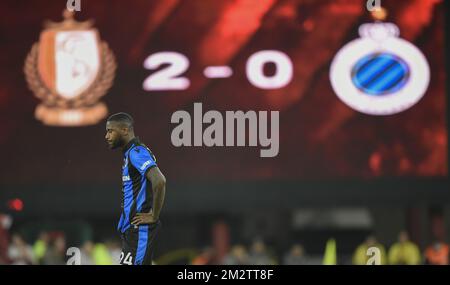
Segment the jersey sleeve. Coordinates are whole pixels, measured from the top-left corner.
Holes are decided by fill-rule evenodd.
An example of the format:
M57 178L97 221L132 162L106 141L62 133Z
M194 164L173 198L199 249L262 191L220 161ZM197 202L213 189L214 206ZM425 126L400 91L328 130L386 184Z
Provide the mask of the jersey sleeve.
M148 170L153 167L157 166L156 162L156 158L153 155L146 147L142 146L137 146L132 149L131 150L129 155L130 159L130 161L135 168L142 174L140 175L145 175Z

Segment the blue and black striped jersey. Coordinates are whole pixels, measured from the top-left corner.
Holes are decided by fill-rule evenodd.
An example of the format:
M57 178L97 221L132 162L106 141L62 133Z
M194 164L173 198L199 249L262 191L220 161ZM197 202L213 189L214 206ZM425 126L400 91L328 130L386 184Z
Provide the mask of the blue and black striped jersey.
M153 199L151 182L146 177L147 171L153 167L156 167L156 158L149 149L136 138L133 138L123 150L124 160L122 171L122 204L121 202L122 212L118 226L118 230L123 233L131 226L131 221L137 212L150 212L152 205Z

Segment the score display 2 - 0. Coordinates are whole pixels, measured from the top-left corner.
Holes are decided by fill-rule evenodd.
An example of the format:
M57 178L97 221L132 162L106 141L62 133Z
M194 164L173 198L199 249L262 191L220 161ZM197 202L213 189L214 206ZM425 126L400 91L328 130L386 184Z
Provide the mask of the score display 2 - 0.
M291 82L293 75L293 65L291 59L283 52L276 50L261 50L251 55L246 62L246 76L250 83L257 88L266 90L283 88ZM166 64L166 66L148 76L143 83L143 89L147 91L158 91L185 90L189 88L190 84L190 79L181 75L189 69L190 64L189 59L181 53L167 51L163 51L152 54L145 59L144 64L144 68L148 70L155 70ZM212 78L226 78L232 76L233 72L230 66L206 66L203 73L205 77ZM264 65L271 63L276 67L274 73L270 75L264 74Z

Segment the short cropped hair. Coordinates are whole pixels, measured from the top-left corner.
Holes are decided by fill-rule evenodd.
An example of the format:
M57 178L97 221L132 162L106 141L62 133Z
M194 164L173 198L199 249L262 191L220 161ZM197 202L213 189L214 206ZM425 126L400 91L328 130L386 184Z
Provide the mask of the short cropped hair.
M107 121L112 122L117 122L126 125L128 128L133 129L134 122L133 118L129 114L122 112L111 115L107 120Z

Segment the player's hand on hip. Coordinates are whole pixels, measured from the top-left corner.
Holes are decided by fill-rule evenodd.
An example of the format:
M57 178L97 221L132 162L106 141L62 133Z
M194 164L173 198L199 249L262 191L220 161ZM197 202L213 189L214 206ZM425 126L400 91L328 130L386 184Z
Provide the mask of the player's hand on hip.
M152 224L157 222L157 217L156 219L153 215L153 213L137 213L133 219L132 220L131 224L135 225L148 224Z

